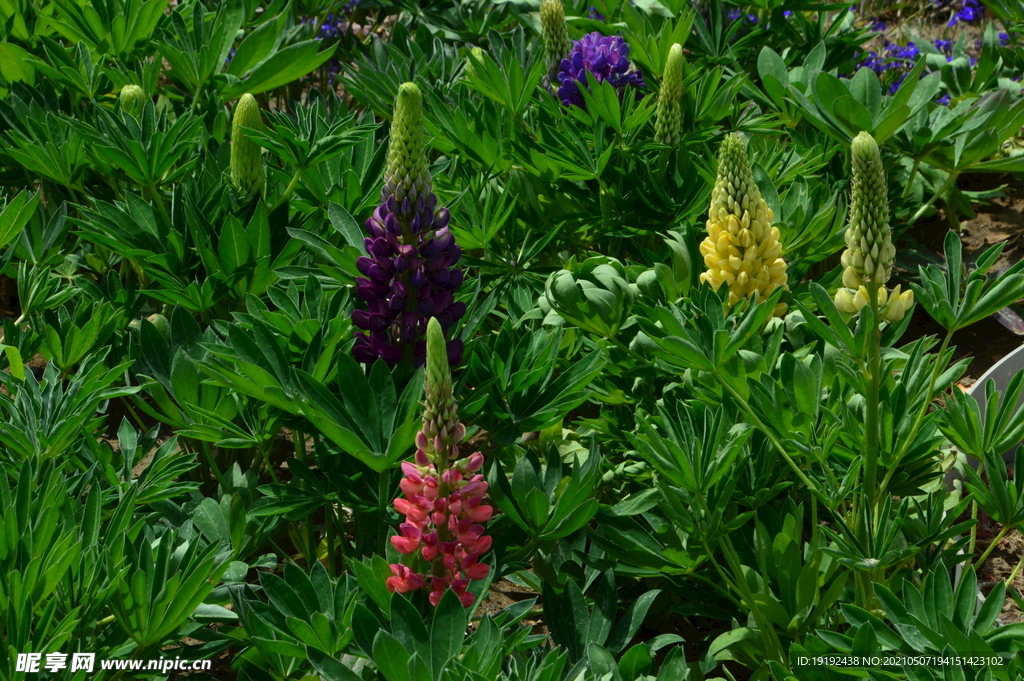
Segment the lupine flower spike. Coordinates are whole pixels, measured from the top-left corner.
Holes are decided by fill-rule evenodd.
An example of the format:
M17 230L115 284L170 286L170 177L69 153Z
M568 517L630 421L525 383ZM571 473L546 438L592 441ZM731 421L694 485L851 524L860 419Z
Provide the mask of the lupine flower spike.
M400 484L404 496L395 500L394 507L406 518L390 541L397 551L407 557L402 564L391 564L392 577L387 579L388 590L404 593L430 585L430 603L436 607L449 587L468 608L475 600L467 590L470 581L487 578L491 567L478 561L491 548L492 537L484 535L484 523L491 519L493 508L482 501L489 485L480 473L484 459L480 452L459 459L459 444L465 436L465 427L458 419L444 334L436 318L431 318L427 327L427 354L423 427L416 437L417 450L413 462L403 462L402 468L405 475Z
M370 365L380 356L391 366L400 362L418 366L424 365L426 350L425 333L428 319L436 317L445 331L465 313L465 304L454 301L454 293L463 281L463 270L454 267L462 254L448 227L450 215L446 208L438 208L427 163L423 135L421 92L414 83L405 83L400 86L392 124L381 203L365 224L369 237L363 241L368 255L357 259L356 266L363 276L356 279L356 295L368 305L366 310L353 310L353 324L367 333L357 333L353 355L359 361ZM459 339L448 343L448 360L453 364L460 362L462 345Z
M683 50L681 45L677 43L672 45L666 64L659 96L656 114L655 139L658 143L674 147L680 143L682 132L683 61Z
M835 304L842 313L853 315L870 303L869 286L878 286L878 308L884 318L890 321L900 321L914 303L913 291L902 291L899 285L890 293L884 285L890 277L896 251L892 243L889 223L886 180L877 144L870 134L861 131L853 141L851 147L852 185L849 226L845 235L847 246L841 257L843 268L843 286L836 293Z
M720 150L717 180L713 192L707 225L708 236L699 246L707 269L699 278L717 290L723 283L729 286L728 305L733 305L742 298L752 297L756 293L762 301L780 286L788 291L786 265L781 256L780 230L772 225L774 215L763 198L753 178L745 143L737 133L725 137ZM778 303L772 314L780 317L787 309L786 303Z
M558 76L559 87L557 95L564 106L574 105L585 110L585 102L579 89L589 87L586 73L591 73L598 82L609 82L618 92L620 102L628 88L636 88L636 99L642 98L642 94L638 89L645 87L641 73L633 69L628 57L630 46L619 36L605 36L598 32L593 32L574 42L568 58L562 60Z
M240 128L244 127L260 131L263 130L262 116L256 99L250 94L246 93L240 98L235 107L232 124L230 171L232 183L248 196L258 192L265 195L266 179L261 146L256 142L248 138Z
M568 35L564 6L562 0L541 0L540 7L540 15L546 67L546 71L543 81L544 88L553 94L558 85L558 75L561 62L569 55L571 44Z
M119 103L122 110L134 116L140 116L145 103L145 94L143 90L139 85L133 84L127 84L120 90Z

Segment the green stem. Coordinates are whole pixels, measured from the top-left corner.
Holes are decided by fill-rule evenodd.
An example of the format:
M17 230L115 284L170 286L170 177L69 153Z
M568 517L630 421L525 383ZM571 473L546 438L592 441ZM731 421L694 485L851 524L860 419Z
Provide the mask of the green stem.
M258 447L263 462L274 483L279 483L279 479L273 466L266 443L261 443Z
M935 385L940 374L941 362L951 340L955 330L948 330L941 346L933 368L925 398L906 437L902 438L902 443L890 469L889 469L881 487L887 487L899 463L913 442L932 402Z
M305 448L305 439L301 432L293 429L292 434L294 447L297 460L304 466L308 466Z
M302 174L303 169L298 169L286 188L282 197L279 205L282 205L286 202L293 192Z
M806 476L801 468L794 462L780 442L742 396L738 394L735 390L716 369L711 373L735 399L753 423L765 436L796 474L805 487L823 503L826 507L830 507L828 501L813 482Z
M605 182L600 178L598 179L599 189L599 201L601 212L602 226L604 230L603 236L607 237L611 230L612 224L612 218L613 206Z
M880 331L876 328L872 334L869 343L867 361L865 407L865 431L863 455L864 459L864 476L862 493L867 500L868 526L865 530L869 532L877 522L877 502L882 495L877 486L880 424L879 415L879 405L881 381ZM878 301L880 286L878 282L869 282L867 286L869 299L876 323L880 318L880 311Z
M336 575L335 566L335 551L334 549L335 543L334 502L329 501L325 509L325 523L327 551L327 566L329 575L333 577Z
M774 659L788 669L786 657L777 633L771 623L755 604L754 597L747 584L742 569L742 565L728 537L724 535L719 541L721 547L732 572L736 575L736 584L742 596L759 626L768 636L774 655Z
M385 521L387 510L390 504L390 495L391 495L389 471L385 470L380 473L378 484L378 510L377 537L376 546L383 546L386 538Z
M916 223L917 220L924 215L928 208L932 206L935 202L956 180L959 174L956 170L950 174L948 178L939 191L932 195L930 199L918 209L905 226L909 227Z
M979 558L975 564L977 567L981 567L987 559L991 553L996 547L1007 533L1013 528L1010 526L1003 526L1000 531L991 543ZM974 554L968 554L972 556Z
M154 185L148 185L147 189L151 197L161 214L166 220L168 225L172 225L172 219L161 194L155 183Z
M146 649L144 646L138 646L132 656L128 659L133 660L140 659L142 654ZM128 665L127 666L117 671L113 677L111 677L110 681L116 681L127 671Z
M971 506L971 519L975 521L970 530L970 537L967 554L969 558L968 564L981 565L987 556L987 552L980 560L974 562L974 556L976 548L977 534L977 526L978 512L979 508L976 497L972 495ZM985 463L984 457L979 461L978 476L984 475ZM997 539L990 547L995 545L998 541Z
M220 470L212 451L210 443L204 441L200 441L200 447L216 479L221 487L222 493L226 493L231 487L227 482Z
M1007 580L1007 584L1012 586L1013 582L1018 574L1020 570L1022 565L1024 565L1024 560L1018 560L1017 564L1014 568Z
M921 162L921 158L915 158L913 166L906 182L905 188L901 194L901 198L906 198L908 195L913 185L913 181L918 171Z

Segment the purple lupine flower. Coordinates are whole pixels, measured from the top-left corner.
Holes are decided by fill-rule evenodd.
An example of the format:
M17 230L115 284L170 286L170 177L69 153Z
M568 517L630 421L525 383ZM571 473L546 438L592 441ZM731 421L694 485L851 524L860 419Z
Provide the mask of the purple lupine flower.
M225 61L225 65L226 64L230 63L235 55L236 49L237 48L232 47Z
M574 105L585 110L586 106L580 91L580 87L587 87L586 73L590 72L598 82L608 82L617 90L621 99L627 87L645 88L641 73L633 69L628 57L630 46L619 36L605 36L598 32L593 32L574 42L568 58L562 60L558 77L560 84L558 96L564 106ZM635 98L640 99L642 95L638 90Z
M366 303L366 310L355 309L352 314L353 324L367 333L356 333L353 357L363 363L373 363L379 357L392 366L401 362L422 366L426 356L426 330L429 319L434 317L445 331L465 314L465 304L454 300L454 292L463 282L463 271L455 266L462 253L449 229L450 211L437 205L423 145L421 94L412 82L400 86L392 127L385 181L381 194L381 203L365 224L369 237L364 240L367 255L357 259L356 267L363 276L356 278L356 296ZM454 340L448 343L449 362L455 365L461 361L462 341Z
M594 20L601 21L605 21L605 16L599 12L597 10L594 6L590 6L589 11L588 18Z
M946 93L935 100L937 104L944 106L949 106L951 98L950 94Z
M783 13L783 17L788 19L792 14L792 11L790 10L785 10Z
M870 26L870 30L873 32L885 32L887 29L887 23L880 19L876 19Z
M998 35L1001 47L1005 47L1009 42L1010 38L1008 34L1001 31Z
M733 22L737 20L742 14L742 10L735 8L728 11L727 18L728 22Z
M953 44L952 40L935 39L934 43L935 47L942 53L948 57L950 57L952 53Z
M947 24L948 28L954 26L961 21L969 23L981 19L985 11L985 7L979 4L978 0L962 0L959 10L954 13Z

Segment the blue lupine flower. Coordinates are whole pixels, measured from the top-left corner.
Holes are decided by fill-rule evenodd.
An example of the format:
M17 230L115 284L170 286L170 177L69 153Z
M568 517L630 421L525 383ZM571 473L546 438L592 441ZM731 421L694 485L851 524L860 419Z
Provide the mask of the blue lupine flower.
M870 30L874 32L885 32L887 28L887 24L880 19L876 19L870 26Z
M792 14L792 11L790 10L785 10L783 13L783 17L788 19Z
M235 55L236 49L237 48L232 47L225 61L225 65L226 64L230 63Z
M605 21L605 16L599 12L597 10L594 6L590 6L589 13L588 17L593 20L601 21Z
M943 95L936 99L936 103L943 106L950 106L951 95L947 93Z
M985 10L984 6L980 5L978 0L962 0L960 8L950 19L947 26L951 27L962 21L965 22L972 22L981 19L984 14Z
M583 109L587 108L579 89L587 86L586 72L591 72L598 82L608 82L619 92L620 100L627 87L641 88L645 87L641 73L633 69L628 57L629 45L619 36L605 36L598 32L593 32L574 42L569 57L562 60L558 77L560 84L558 96L564 106L574 105ZM639 98L643 95L638 91L635 98Z
M934 43L935 47L942 53L949 57L951 56L952 52L953 44L952 40L935 39Z
M1010 39L1008 34L1003 32L999 32L998 37L1000 42L1000 46L1004 47L1008 44Z

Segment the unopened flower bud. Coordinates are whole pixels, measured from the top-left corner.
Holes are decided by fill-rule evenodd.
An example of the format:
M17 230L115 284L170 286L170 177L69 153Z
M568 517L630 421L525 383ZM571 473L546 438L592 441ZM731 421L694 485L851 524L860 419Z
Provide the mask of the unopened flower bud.
M682 107L683 85L683 53L682 46L677 43L672 45L666 63L658 98L658 104L656 114L655 139L658 143L676 147L682 139Z
M146 99L144 91L139 85L133 84L127 84L120 90L119 103L121 110L133 116L139 117L144 107Z
M241 97L235 107L232 123L231 152L230 166L232 183L241 190L244 195L250 196L255 193L266 194L266 177L260 144L248 138L242 128L247 128L259 131L263 130L262 116L258 104L253 96L247 93Z

